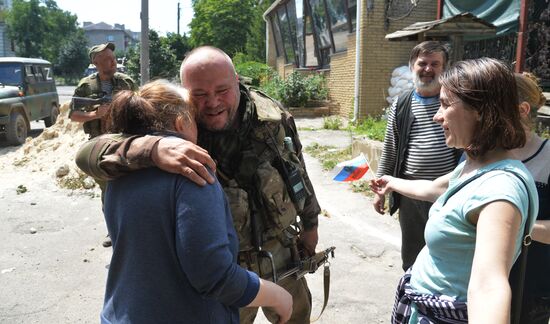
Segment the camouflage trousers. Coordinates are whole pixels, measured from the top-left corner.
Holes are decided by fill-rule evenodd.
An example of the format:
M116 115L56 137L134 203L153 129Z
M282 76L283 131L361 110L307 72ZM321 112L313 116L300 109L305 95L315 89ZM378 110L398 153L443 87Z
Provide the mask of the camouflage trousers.
M291 276L276 283L287 290L293 296L293 310L291 318L287 323L294 324L299 324L310 323L311 308L312 302L311 294L308 287L307 282L304 278L297 279ZM290 249L285 247L277 240L271 240L262 244L262 250L268 251L272 254L276 269L280 272L285 269L291 259ZM271 265L266 258L257 259L257 256L253 255L248 258L241 259L241 266L261 275L265 280L272 280ZM258 311L257 307L240 308L240 324L250 324L254 322ZM263 313L270 322L277 323L278 317L270 308L262 308Z
M301 324L310 323L311 309L311 295L305 278L296 279L292 277L288 277L278 282L278 284L288 291L293 296L293 310L291 318L287 323L292 324ZM248 307L239 309L240 317L240 324L250 324L254 322L258 311L258 307ZM278 317L275 312L268 308L262 308L262 310L267 319L272 323L278 323Z

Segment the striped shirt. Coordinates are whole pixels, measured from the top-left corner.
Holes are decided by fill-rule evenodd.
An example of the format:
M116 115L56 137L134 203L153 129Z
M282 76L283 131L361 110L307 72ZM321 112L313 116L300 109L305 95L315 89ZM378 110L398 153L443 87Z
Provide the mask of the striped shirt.
M101 88L105 95L109 96L112 94L113 90L113 85L111 81L109 80L101 80Z
M414 119L409 135L408 147L405 153L402 174L409 177L431 180L448 173L456 167L456 158L454 149L446 146L444 132L441 126L433 121L433 117L439 108L439 96L431 97L422 97L415 92L412 98L411 109ZM397 98L390 108L383 150L379 163L377 174L378 177L385 175L393 175L394 168L397 160L399 132L397 128L396 113Z

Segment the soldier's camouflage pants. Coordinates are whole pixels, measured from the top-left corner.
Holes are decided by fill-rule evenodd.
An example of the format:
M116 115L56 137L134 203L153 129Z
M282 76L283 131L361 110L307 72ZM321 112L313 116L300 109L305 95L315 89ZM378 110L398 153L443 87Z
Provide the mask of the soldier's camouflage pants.
M294 324L301 324L310 323L311 308L312 302L311 294L308 287L305 278L297 279L291 276L279 281L277 284L286 289L293 296L293 310L291 318L287 323ZM262 250L271 252L277 269L283 269L291 259L290 250L282 246L278 240L271 240L262 244ZM262 273L266 279L271 277L271 266L265 257L258 260L252 259L252 263L240 265L257 273ZM249 324L253 323L258 311L258 307L252 308L240 308L240 324ZM263 313L270 322L277 323L278 317L274 312L267 308L262 308ZM261 272L258 266L258 262L260 264Z
M301 324L310 323L311 309L311 296L305 277L297 280L292 277L289 277L278 282L278 284L287 290L293 296L293 310L291 318L287 323L292 324ZM240 308L240 324L249 324L253 323L258 311L257 307ZM278 317L271 309L266 308L262 308L262 310L267 319L272 323L277 323Z

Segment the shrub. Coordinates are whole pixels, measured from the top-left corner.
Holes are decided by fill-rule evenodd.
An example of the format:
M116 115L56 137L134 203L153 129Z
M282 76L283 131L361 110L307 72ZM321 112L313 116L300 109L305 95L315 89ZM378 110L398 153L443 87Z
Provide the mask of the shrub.
M383 141L384 140L387 121L379 117L373 117L369 116L369 117L354 126L350 126L350 127L354 134L360 134L365 135L369 138L373 140Z
M259 87L263 83L267 81L276 76L276 72L272 68L266 64L258 62L252 61L247 61L235 65L236 72L241 76L247 77L252 79L252 85Z
M282 91L284 81L277 75L276 75L271 78L262 82L261 82L260 86L259 86L261 90L271 97L277 100L282 101Z
M324 129L335 130L339 130L343 126L343 122L339 117L335 116L331 117L327 117L323 118L323 127Z
M326 86L326 81L323 75L319 74L315 74L310 76L305 79L306 92L309 100L328 100L328 89Z
M294 71L285 79L282 85L281 93L281 99L283 103L287 106L292 107L303 107L307 102L309 98L306 89L305 78L298 72Z
M307 106L308 102L320 100L326 100L328 97L328 90L326 86L326 82L324 76L318 74L306 76L294 70L284 81L276 75L260 83L260 87L268 94L276 99L280 100L283 104L289 107L303 107Z

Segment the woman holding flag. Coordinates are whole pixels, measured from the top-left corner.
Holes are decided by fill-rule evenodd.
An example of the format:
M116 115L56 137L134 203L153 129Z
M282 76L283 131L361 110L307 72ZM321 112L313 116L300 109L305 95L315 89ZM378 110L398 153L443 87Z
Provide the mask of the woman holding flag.
M426 245L411 268L401 280L391 323L418 323L424 320L441 323L504 323L510 322L511 292L508 277L512 265L519 254L525 225L533 223L538 207L536 188L530 173L521 162L514 160L510 150L524 146L526 139L520 120L516 85L513 73L502 63L493 59L484 58L459 62L441 76L441 107L433 119L443 127L447 146L463 149L467 157L452 173L432 181L409 181L387 177L372 181L371 186L376 193L386 193L392 190L408 194L414 198L434 201L425 232Z

